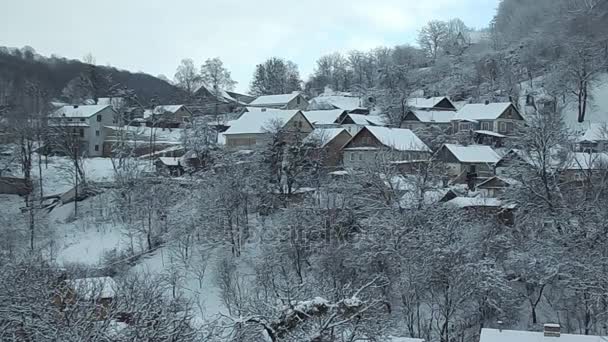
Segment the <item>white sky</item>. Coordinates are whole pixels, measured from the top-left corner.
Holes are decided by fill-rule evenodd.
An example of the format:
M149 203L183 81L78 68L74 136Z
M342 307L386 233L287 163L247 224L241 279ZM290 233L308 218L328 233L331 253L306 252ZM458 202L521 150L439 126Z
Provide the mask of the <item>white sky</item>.
M499 0L307 0L303 1L285 0L174 0L170 1L152 0L1 0L2 4L0 14L0 46L20 47L29 45L43 55L55 54L69 58L81 58L90 51L96 59L97 63L134 71L141 71L154 75L163 74L172 79L177 65L182 58L189 57L199 66L206 58L220 57L231 71L239 91L247 91L255 65L272 56L284 57L296 62L304 79L312 72L316 59L326 53L355 49L367 49L382 45L413 44L418 29L428 20L460 17L469 27L486 27L494 15Z

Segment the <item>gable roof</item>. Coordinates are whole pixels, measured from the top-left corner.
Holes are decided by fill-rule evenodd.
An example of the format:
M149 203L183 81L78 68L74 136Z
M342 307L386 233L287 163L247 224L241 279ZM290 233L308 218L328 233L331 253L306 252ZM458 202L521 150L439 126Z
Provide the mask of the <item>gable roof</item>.
M501 158L491 147L484 145L471 145L467 146L452 144L445 144L442 148L448 149L454 156L458 160L463 163L483 163L494 164L498 162Z
M270 109L264 110L260 109L246 112L238 119L233 121L229 129L223 133L224 135L237 134L256 134L265 133L268 128L274 123L279 122L285 124L289 121L296 115L302 111L296 110L284 110Z
M355 137L367 129L370 133L375 137L385 146L400 151L414 151L429 152L431 151L426 144L415 135L411 130L407 129L370 126L365 126Z
M557 341L562 342L600 342L605 340L605 338L600 336L570 334L560 333L560 337L548 337L544 336L544 332L518 331L514 330L503 330L483 328L481 331L480 342L511 342L515 341L520 342L553 342Z
M435 107L436 106L441 102L445 100L449 101L451 104L451 102L448 97L443 96L439 96L441 97L419 98L412 98L407 100L407 105L414 108L421 109L430 109Z
M216 95L214 91L211 86L207 85L206 83L202 83L194 92L195 96L200 93L203 92L215 97L216 97L217 100L224 102L235 102L240 103L239 101L228 92L222 89L219 90L219 94Z
M335 95L321 95L314 98L310 101L309 108L316 110L341 109L349 111L362 108L361 99L357 96Z
M304 142L308 142L319 141L322 147L324 147L332 141L339 135L344 132L348 135L349 139L351 136L346 129L342 128L315 128L304 140Z
M459 110L453 120L463 120L467 121L488 120L494 120L501 116L509 107L513 106L513 104L509 102L505 102L503 103L491 103L487 104L483 103L479 104L467 104Z
M62 117L73 118L88 118L109 107L112 107L109 105L66 105L68 106L63 106L54 111L50 116L58 118Z
M493 207L497 208L501 207L510 208L514 208L514 205L504 205L502 201L496 198L488 198L479 196L477 197L457 197L445 202L446 205L455 207L460 208L483 207Z
M455 117L456 113L455 111L448 111L444 110L440 111L426 110L415 109L410 112L421 122L428 123L450 123L453 118Z
M270 95L264 95L258 97L249 104L253 106L276 105L285 105L297 97L302 95L296 92L288 94Z
M162 115L166 113L169 113L174 114L178 111L183 108L187 110L189 112L185 106L183 105L159 105L152 109L153 110L148 109L144 111L144 118L147 118L153 115Z
M350 118L354 123L354 124L366 126L371 125L379 126L383 126L385 124L384 119L383 117L379 116L372 115L356 114L347 114L344 118L341 123L342 123L348 118Z
M608 124L604 123L593 123L595 124L590 124L590 126L580 138L579 136L578 142L589 141L589 142L608 141Z
M501 183L507 186L515 185L520 183L516 180L509 178L498 176L494 176L490 178L477 185L477 188L481 188L489 186L492 182L496 182Z
M341 115L345 113L345 110L339 109L332 110L326 110L304 111L303 113L306 118L314 125L329 125L337 122Z

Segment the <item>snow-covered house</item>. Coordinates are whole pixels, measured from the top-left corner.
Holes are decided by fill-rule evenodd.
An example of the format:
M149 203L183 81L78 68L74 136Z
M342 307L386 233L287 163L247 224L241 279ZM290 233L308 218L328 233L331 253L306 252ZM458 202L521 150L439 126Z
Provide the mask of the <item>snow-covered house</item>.
M70 134L80 140L80 148L88 157L98 157L103 155L103 144L106 137L104 127L117 124L118 115L113 109L111 105L71 105L60 107L50 114L48 120L48 124L51 129L51 134L56 135Z
M456 109L455 105L451 101L450 99L444 96L443 97L439 97L417 98L411 98L407 100L408 107L415 109L421 110L425 110L442 111L442 110L449 111L455 111Z
M313 127L300 110L282 110L266 108L255 108L242 114L240 118L231 122L231 126L222 134L225 138L225 146L228 148L250 148L263 145L268 142L275 130L279 130L286 135L287 139L296 135L302 138L313 131Z
M62 287L56 292L53 302L60 308L69 305L74 305L79 302L93 303L95 314L91 317L96 320L102 320L106 319L109 313L108 311L116 295L117 284L112 277L92 277L90 278L84 278L65 280Z
M595 124L590 124L589 128L585 131L583 135L577 139L577 149L581 152L604 152L608 150L608 124L604 123L593 123Z
M188 106L192 112L198 115L215 115L231 113L253 101L254 97L248 95L222 90L224 89L215 90L210 86L206 84L202 84L193 94L193 98L188 104Z
M561 328L559 324L544 324L543 331L538 332L534 331L523 331L498 329L482 328L480 336L480 342L511 342L515 341L520 342L601 342L606 340L606 337L602 336L589 335L567 334L561 332Z
M305 138L304 142L310 142L316 145L321 155L323 165L327 167L336 167L340 165L342 161L342 147L348 143L352 137L346 129L339 127L337 128L315 128L315 130Z
M348 113L349 114L344 114L339 118L339 122L341 126L348 130L350 134L354 136L364 127L369 126L386 126L386 121L384 117L380 116L372 115L368 115Z
M511 135L517 132L517 125L524 122L524 118L513 104L509 102L499 103L489 103L487 100L485 103L477 104L468 104L459 110L452 120L452 128L454 133L461 131L481 131L498 133L502 135Z
M476 189L481 192L484 197L488 197L495 198L500 196L504 191L507 188L514 185L519 184L519 182L513 179L505 177L498 176L494 176L486 180L476 186Z
M485 179L494 176L494 167L501 158L491 147L483 145L471 145L467 146L452 144L444 144L437 152L437 158L445 164L447 175L452 178L457 182L464 182L469 183L478 179Z
M340 127L340 120L347 114L348 114L346 110L338 109L331 110L321 110L303 111L303 113L311 124L316 128Z
M307 109L309 103L300 92L294 92L290 94L268 95L260 96L251 102L248 106L255 107L261 107L292 110L294 109L303 110Z
M367 165L372 163L380 157L389 161L418 160L426 160L430 155L431 151L410 129L393 128L370 126L365 126L343 147L343 166L351 168L355 168Z
M416 129L431 126L438 126L446 129L451 127L451 122L457 113L455 111L445 110L433 110L413 109L408 112L404 119L402 126L403 128Z
M164 175L176 177L182 176L185 172L184 165L185 164L183 158L179 157L158 157L155 163L157 173Z
M193 116L192 112L184 105L160 105L151 109L144 111L144 119L147 125L155 127L158 126L166 128L177 128L186 123L190 122Z

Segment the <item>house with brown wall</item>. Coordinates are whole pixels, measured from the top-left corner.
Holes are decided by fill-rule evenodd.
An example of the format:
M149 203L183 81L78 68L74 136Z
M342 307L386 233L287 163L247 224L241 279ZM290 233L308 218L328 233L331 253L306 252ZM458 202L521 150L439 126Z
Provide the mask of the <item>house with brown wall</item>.
M316 128L305 140L305 142L310 143L316 146L321 157L323 166L331 168L337 167L342 164L342 148L349 142L352 137L345 128Z
M381 159L388 161L424 160L429 158L431 151L411 130L407 129L370 126L364 126L343 148L343 163L344 167L353 168L363 167L371 164Z
M483 133L492 132L507 136L515 135L518 131L518 126L525 122L524 118L516 107L511 102L501 103L489 103L487 100L485 103L477 104L467 104L456 113L455 117L451 120L453 134L462 131Z

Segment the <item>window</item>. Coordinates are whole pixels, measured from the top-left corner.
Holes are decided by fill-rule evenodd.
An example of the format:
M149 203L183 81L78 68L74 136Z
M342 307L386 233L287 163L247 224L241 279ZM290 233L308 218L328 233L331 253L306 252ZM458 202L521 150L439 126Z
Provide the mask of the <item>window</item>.
M350 153L350 160L353 161L355 160L355 156L354 153Z
M73 120L70 118L68 118L67 121L70 122Z
M83 122L86 120L84 118L80 118L80 121Z
M470 130L470 126L469 123L462 123L461 122L460 127L459 129L464 131L465 130Z
M296 102L297 100L297 104L300 105L301 103L301 98L302 97L298 96Z
M81 128L80 127L79 132L80 137L84 137L84 130L85 129Z
M358 160L361 161L363 160L363 156L362 153L358 153Z
M504 122L499 122L499 132L504 133L505 133L507 128L506 127L506 123Z
M512 122L508 122L507 125L507 132L510 133L514 131L514 124Z
M102 116L101 115L97 115L97 119L96 117L97 121L97 122L101 122L102 120Z
M99 145L95 145L94 148L95 151L99 151Z
M482 130L490 131L492 130L491 123L489 122L482 122L481 127Z
M97 135L95 136L100 136L100 131L98 130L96 130L95 134Z

